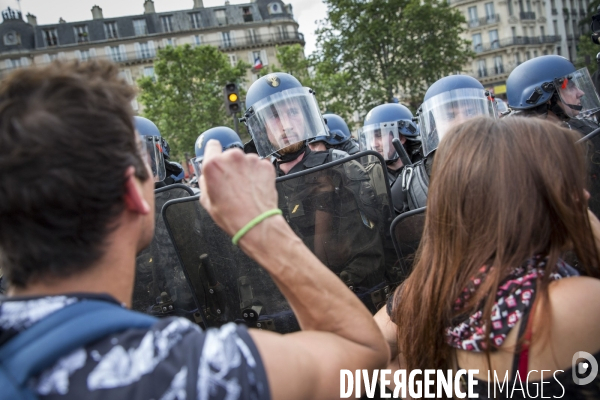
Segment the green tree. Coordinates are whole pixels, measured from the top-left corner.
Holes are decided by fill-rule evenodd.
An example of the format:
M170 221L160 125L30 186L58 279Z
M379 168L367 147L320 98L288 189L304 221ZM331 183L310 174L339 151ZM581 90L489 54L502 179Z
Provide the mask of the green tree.
M345 117L354 110L365 112L376 105L393 101L393 97L399 95L401 101L411 104L413 108L419 104L428 86L441 77L460 71L472 55L469 49L469 42L459 37L465 30L465 20L463 15L444 1L432 0L374 0L370 1L350 0L325 0L329 13L317 31L317 50L313 57L315 87L320 100L325 103L329 111L341 113Z
M141 91L140 100L144 107L143 115L156 123L162 134L168 141L175 159L182 159L185 152L193 153L195 141L199 134L208 129L217 126L233 126L233 119L225 114L223 88L227 82L242 83L249 65L240 61L232 67L226 55L213 46L203 46L193 47L186 45L177 47L168 47L160 51L154 64L155 78L145 77L137 81Z
M578 69L586 66L592 75L598 68L596 60L596 56L600 51L600 46L593 43L590 37L591 32L589 28L592 20L592 15L596 13L596 9L600 4L600 0L593 0L588 6L586 15L580 20L579 25L585 33L579 37L577 48L577 58L575 61L575 65Z

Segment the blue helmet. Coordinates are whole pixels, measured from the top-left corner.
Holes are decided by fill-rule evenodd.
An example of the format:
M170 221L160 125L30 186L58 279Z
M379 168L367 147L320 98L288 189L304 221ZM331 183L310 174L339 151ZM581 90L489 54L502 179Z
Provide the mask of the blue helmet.
M177 162L172 161L168 161L167 164L167 169L169 170L170 174L168 178L171 178L173 181L173 183L181 183L185 177L185 172L181 164Z
M209 129L201 134L196 140L194 148L196 157L191 160L195 170L196 176L200 176L201 168L200 168L204 155L206 144L209 140L214 139L219 141L224 151L231 148L238 148L243 149L243 145L239 136L234 130L228 127L219 126Z
M166 175L164 156L163 140L159 130L153 122L146 118L138 116L134 116L134 125L142 140L145 156L149 165L150 165L155 181L161 181L165 179Z
M272 73L260 78L251 85L246 96L246 103L247 109L242 120L246 125L256 147L257 153L263 158L273 155L278 158L291 151L283 150L298 143L304 142L316 136L327 135L327 130L312 90L302 86L297 79L287 73Z
M368 112L366 116L362 127L359 131L359 140L361 151L370 150L374 150L380 153L386 161L392 162L398 160L399 156L392 143L393 138L400 138L400 134L410 140L419 140L419 134L417 126L413 121L413 115L407 107L397 103L388 103L377 106Z
M564 115L570 118L583 118L595 113L600 109L600 102L587 68L576 70L573 64L565 58L557 55L546 55L529 60L518 66L512 71L507 80L507 94L509 106L517 110L529 110L539 108L543 113L550 108L556 115ZM546 103L550 103L546 108L542 108Z
M509 107L516 110L525 110L534 108L547 102L555 92L555 80L566 77L576 71L574 65L567 59L561 56L555 55L545 55L528 60L516 67L510 74L506 82L507 98Z
M423 155L427 156L437 148L440 140L450 128L467 120L479 116L486 116L497 119L496 105L491 94L485 90L482 84L473 77L465 75L452 75L440 79L430 86L425 95L424 100L418 111L419 121L419 129L422 141Z
M321 135L309 140L310 143L321 141L325 142L328 146L337 146L342 144L346 142L351 139L351 134L347 124L341 117L335 114L324 114L323 117L328 129L328 135Z

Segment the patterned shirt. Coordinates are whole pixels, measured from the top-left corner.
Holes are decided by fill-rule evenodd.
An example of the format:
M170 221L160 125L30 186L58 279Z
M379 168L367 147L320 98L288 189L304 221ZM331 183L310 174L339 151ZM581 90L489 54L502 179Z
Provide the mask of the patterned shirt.
M42 399L146 399L167 400L200 399L271 399L265 370L257 349L245 327L229 323L220 328L203 331L197 326L183 318L162 318L148 329L131 329L111 335L63 356L51 367L29 382ZM0 346L38 321L68 305L86 298L116 302L111 296L86 295L76 295L18 298L0 298Z

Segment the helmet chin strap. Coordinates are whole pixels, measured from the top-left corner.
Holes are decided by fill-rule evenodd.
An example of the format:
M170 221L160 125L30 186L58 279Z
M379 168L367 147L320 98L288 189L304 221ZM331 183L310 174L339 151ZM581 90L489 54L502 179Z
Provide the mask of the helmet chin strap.
M574 110L579 111L581 111L583 108L583 106L579 105L574 105L563 102L563 104Z

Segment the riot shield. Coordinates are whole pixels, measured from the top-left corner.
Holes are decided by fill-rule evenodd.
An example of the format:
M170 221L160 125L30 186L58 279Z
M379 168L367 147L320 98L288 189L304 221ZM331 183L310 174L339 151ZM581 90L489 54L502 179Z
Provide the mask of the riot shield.
M590 198L588 201L588 205L590 209L596 216L600 216L600 135L593 136L587 136L583 138L582 143L586 149L586 160L588 168L588 190L590 194Z
M391 222L389 192L385 174L379 175L384 182L374 182L364 167L368 160L363 152L319 167L278 178L276 184L279 196L279 206L290 226L316 256L349 286L373 313L385 301L390 289L385 266L395 263L396 255L385 251L385 237ZM163 209L164 219L207 326L218 326L231 321L244 323L250 326L285 333L299 330L299 325L289 305L267 272L231 243L231 238L214 223L196 196L168 202ZM378 154L377 161L385 171L385 164ZM385 188L384 193L376 193L375 187Z
M168 234L161 212L162 208L167 201L174 199L188 197L194 194L191 188L180 184L176 184L163 187L155 190L155 233L151 244L136 257L136 273L133 296L132 309L156 316L170 316L174 315L183 316L197 322L198 318L194 318L194 314L197 310L193 295L185 278L174 247Z
M415 254L419 246L423 231L425 222L425 207L414 210L404 213L395 218L391 225L391 232L397 254L399 261L401 273L401 280L406 279L412 270L414 261Z

